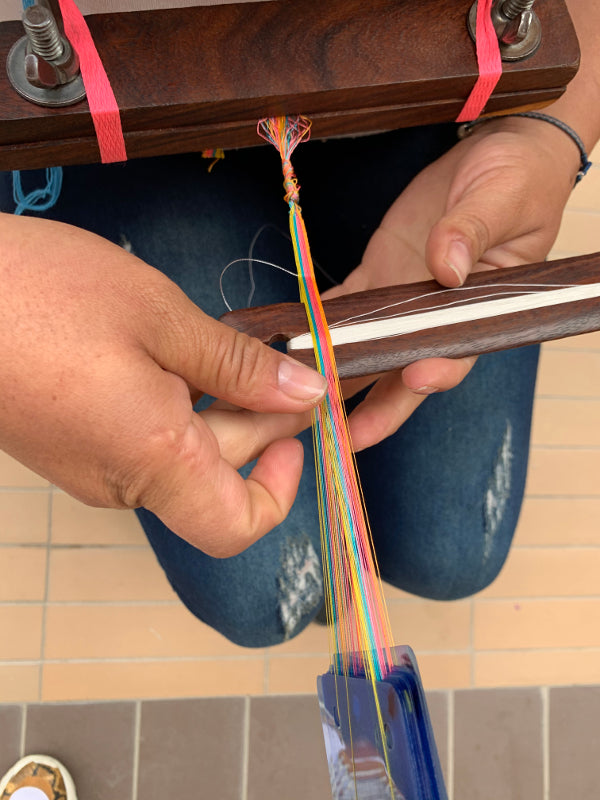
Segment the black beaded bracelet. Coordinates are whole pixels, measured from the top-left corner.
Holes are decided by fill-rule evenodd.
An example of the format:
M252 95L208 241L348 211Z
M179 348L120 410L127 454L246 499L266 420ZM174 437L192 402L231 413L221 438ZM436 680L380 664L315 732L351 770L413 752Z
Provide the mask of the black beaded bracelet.
M568 135L578 148L580 156L580 169L577 174L575 181L575 186L586 175L592 164L589 160L585 147L580 137L570 126L558 119L549 115L534 111L517 112L503 116L508 117L523 117L541 120L553 125L561 130ZM490 116L481 118L461 125L459 129L459 138L465 138L475 126L501 117Z

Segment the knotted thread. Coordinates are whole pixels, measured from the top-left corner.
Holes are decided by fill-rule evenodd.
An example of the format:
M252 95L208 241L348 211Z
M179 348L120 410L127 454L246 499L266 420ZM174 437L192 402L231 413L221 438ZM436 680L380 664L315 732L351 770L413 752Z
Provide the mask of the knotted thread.
M282 162L282 169L284 178L285 200L288 204L299 204L299 186L291 160L292 153L300 143L310 138L311 121L304 117L297 117L285 117L271 118L260 120L257 127L257 131L260 136L275 147L279 151Z
M299 187L293 167L290 160L288 159L282 161L282 167L284 179L283 185L286 193L284 197L285 201L289 204L290 202L297 203L299 202Z

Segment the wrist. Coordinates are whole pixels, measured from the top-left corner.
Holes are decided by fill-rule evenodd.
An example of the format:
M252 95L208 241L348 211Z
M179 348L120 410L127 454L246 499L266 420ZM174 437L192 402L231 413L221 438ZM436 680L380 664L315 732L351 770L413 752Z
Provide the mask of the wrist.
M549 161L554 169L560 169L570 180L570 185L573 186L581 180L591 166L584 143L577 132L561 119L542 112L530 111L495 117L486 117L467 124L459 130L459 138L463 138L472 132L501 133L515 134L528 137L535 142L536 147L546 150Z

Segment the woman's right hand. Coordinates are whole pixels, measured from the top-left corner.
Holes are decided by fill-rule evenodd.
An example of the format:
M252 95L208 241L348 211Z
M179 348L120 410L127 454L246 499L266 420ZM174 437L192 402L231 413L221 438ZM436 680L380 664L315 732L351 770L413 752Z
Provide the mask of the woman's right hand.
M324 379L314 371L206 316L164 275L122 249L90 233L55 222L0 214L0 270L2 290L0 297L0 447L51 482L90 505L120 508L146 507L158 515L173 531L210 555L223 558L240 552L283 520L293 503L302 468L302 446L293 436L310 422L308 413L325 395ZM240 410L211 410L196 415L191 400L206 391ZM236 469L258 456L257 464L245 481Z

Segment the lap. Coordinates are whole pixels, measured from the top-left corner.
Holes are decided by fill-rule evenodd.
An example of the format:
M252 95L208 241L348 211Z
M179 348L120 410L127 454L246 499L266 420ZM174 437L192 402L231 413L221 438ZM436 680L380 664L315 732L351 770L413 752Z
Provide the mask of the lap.
M450 392L430 397L396 435L359 456L358 461L383 578L409 591L436 598L459 597L477 590L494 578L506 556L518 514L524 485L537 351L536 347L483 357L463 384ZM230 154L211 171L197 154L121 164L66 169L61 200L46 216L84 227L126 247L168 275L206 312L217 317L226 310L218 279L227 263L250 255L293 269L278 157L274 150L266 148ZM319 534L310 435L305 435L306 465L298 496L288 520L247 551L227 561L212 559L176 537L152 515L141 509L138 516L166 573L182 599L196 615L242 645L267 645L296 634L317 613L322 601ZM360 260L365 245L386 210L410 179L451 144L452 128L402 131L380 137L305 145L295 155L306 221L315 259L334 280L341 280ZM224 294L233 307L246 306L255 282L254 304L298 299L295 278L265 266L234 265L224 276ZM6 175L0 189L3 210L10 210Z

